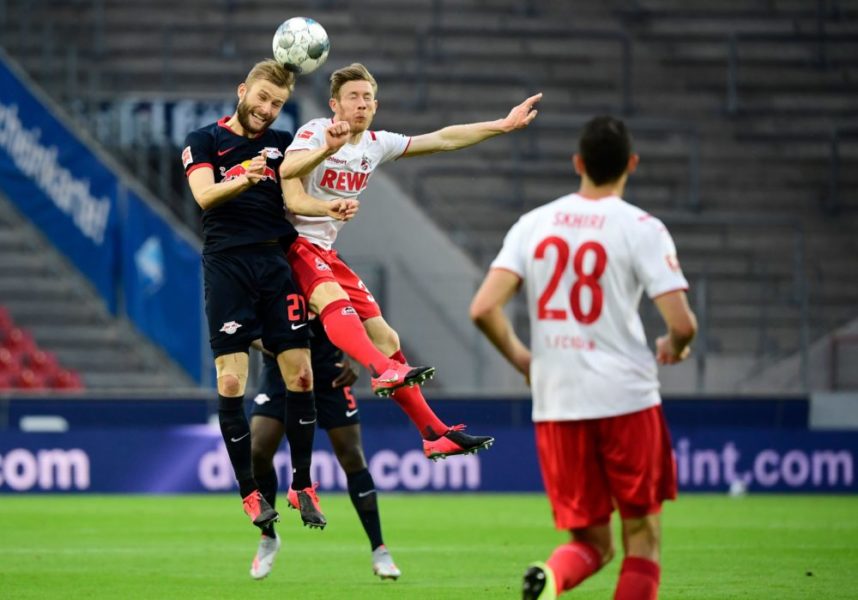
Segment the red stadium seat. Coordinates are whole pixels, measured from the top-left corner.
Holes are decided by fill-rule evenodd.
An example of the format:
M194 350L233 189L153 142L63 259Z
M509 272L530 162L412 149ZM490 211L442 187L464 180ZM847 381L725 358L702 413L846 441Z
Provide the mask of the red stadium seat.
M29 333L22 329L17 327L13 327L6 334L3 340L2 345L11 351L20 354L32 351L36 349L36 345Z
M13 388L11 379L7 373L0 372L0 391L9 390Z
M21 389L38 390L47 388L44 378L38 373L30 369L24 368L13 381L15 387Z
M0 346L0 374L17 374L20 370L21 366L17 356L7 348Z
M48 379L52 378L59 369L58 361L52 353L37 348L23 355L22 361L22 365L44 375Z
M63 369L59 369L49 382L50 386L55 389L77 390L84 389L83 383L79 376L75 371Z

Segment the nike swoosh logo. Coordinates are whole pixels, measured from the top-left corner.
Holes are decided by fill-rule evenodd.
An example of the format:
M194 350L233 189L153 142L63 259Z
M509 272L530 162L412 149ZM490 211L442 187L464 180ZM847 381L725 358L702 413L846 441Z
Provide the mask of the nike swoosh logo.
M237 438L230 438L230 441L233 442L237 442L241 440L250 435L250 432L247 432L247 433Z
M220 156L222 156L230 152L236 148L237 147L233 147L222 151L217 151L217 155Z
M347 418L349 418L355 415L358 411L358 409L353 409L355 410L347 410L345 414Z
M365 492L358 493L358 497L361 498L368 496L368 495L376 493L376 491L377 490L373 489Z
M291 329L293 330L297 330L307 325L307 323L303 323L301 324L291 324Z
M299 424L303 425L307 425L312 424L316 422L316 419L315 419L308 421L304 421L304 420L299 418Z

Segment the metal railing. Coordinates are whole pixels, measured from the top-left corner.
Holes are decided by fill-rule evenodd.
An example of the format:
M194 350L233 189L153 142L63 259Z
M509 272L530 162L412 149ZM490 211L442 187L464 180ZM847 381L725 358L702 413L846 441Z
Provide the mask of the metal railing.
M823 208L830 213L838 213L843 207L843 203L840 186L842 161L841 154L841 144L846 141L858 142L858 125L837 125L832 128L830 136L830 167L828 193ZM858 194L858 190L854 193Z

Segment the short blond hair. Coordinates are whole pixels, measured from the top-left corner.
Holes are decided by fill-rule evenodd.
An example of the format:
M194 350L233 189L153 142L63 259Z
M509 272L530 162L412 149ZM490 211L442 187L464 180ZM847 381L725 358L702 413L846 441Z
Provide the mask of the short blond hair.
M294 90L295 80L295 74L285 68L273 59L268 59L259 62L254 65L248 74L245 80L245 84L249 87L257 80L264 80L273 84L278 87L287 88L290 92Z
M331 86L331 98L338 98L341 87L346 83L353 81L368 81L371 85L375 96L378 88L376 80L364 65L360 63L354 63L350 65L337 70L333 72L330 78Z

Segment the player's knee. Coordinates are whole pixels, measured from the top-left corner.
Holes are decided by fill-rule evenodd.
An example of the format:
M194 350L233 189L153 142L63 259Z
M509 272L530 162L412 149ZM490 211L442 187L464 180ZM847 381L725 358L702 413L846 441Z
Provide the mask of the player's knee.
M626 542L627 554L633 556L645 558L656 562L659 560L660 548L660 525L657 518L649 517L641 519L637 519L630 522L625 522L626 530L625 534Z
M309 364L299 364L288 370L284 377L284 381L288 390L299 392L306 392L313 389L313 381L312 370Z
M338 460L344 472L348 474L360 471L366 468L366 461L362 449L360 445L350 445L340 450L337 454Z
M218 393L227 397L237 397L243 395L244 391L244 387L241 379L236 374L225 374L218 377Z
M600 567L605 565L611 561L615 555L615 551L613 543L613 539L609 528L584 528L572 530L572 539L576 542L584 543L596 550L600 558Z
M305 349L295 349L285 351L278 356L278 362L284 382L288 391L305 392L313 389L313 377L309 351Z

